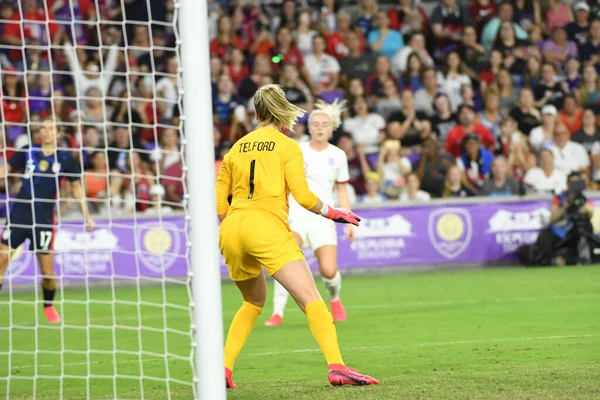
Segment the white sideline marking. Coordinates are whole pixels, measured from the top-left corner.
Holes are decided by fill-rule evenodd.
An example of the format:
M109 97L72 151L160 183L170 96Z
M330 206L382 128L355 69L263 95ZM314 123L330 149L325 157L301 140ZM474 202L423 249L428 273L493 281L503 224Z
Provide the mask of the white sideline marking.
M399 346L390 345L384 346L369 346L349 347L343 349L345 350L383 349L388 348L415 347L440 346L447 346L465 344L475 344L479 343L520 341L543 340L550 340L574 338L583 338L600 336L600 333L596 334L568 335L546 336L513 338L496 338L473 340L460 341L442 342L430 342L414 344L410 344ZM270 352L246 354L245 356L251 356L255 357L262 356L288 354L314 352L319 352L322 350L315 348L311 348L307 349L303 349L277 352Z
M536 297L524 297L502 298L475 300L452 300L413 302L378 304L350 305L346 306L346 309L369 309L388 308L421 307L450 306L498 303L511 303L530 302L554 300L568 300L598 298L600 297L600 293L596 294L584 294L576 295ZM167 309L168 314L167 319L176 319L185 317L189 317L189 312L176 309ZM147 314L142 316L142 320L150 320L163 319L162 313L154 313L149 315ZM104 321L112 321L114 317L110 316L95 317L91 316L89 322ZM16 321L13 325L28 326L33 326L38 325L30 319L21 323ZM116 317L117 321L130 320L138 320L138 316L126 316L122 317ZM300 312L299 308L290 306L286 312ZM236 311L222 313L225 317L234 315ZM65 323L70 326L70 320L67 316ZM182 314L178 315L179 311Z
M62 364L64 366L91 365L102 364L110 364L107 362L93 361L89 363L87 362L78 362L66 363ZM11 369L24 369L33 368L37 366L35 365L22 365L20 366L12 366ZM41 364L43 365L37 365L38 369L39 368L60 367L61 364ZM121 361L118 361L117 364L132 363L139 363L139 360L125 360ZM158 359L143 360L143 364L150 362L158 361ZM159 360L164 361L165 360Z
M472 340L443 342L430 342L414 344L410 344L399 346L388 345L376 346L363 346L347 347L343 350L356 350L379 349L411 347L444 346L467 344L488 343L518 341L547 340L596 337L600 336L600 332L596 334L564 335L512 338L496 338ZM254 357L289 354L305 353L320 352L320 349L314 348L307 348L294 350L274 352L253 353L242 355L249 357ZM23 365L19 366L12 366L11 369L23 369L34 368L36 365ZM75 362L73 363L64 363L62 366L88 365L88 362ZM62 364L44 364L36 366L39 368L58 367ZM118 364L129 363L139 363L139 360L126 360L122 361L118 361ZM163 359L150 359L142 361L145 363L159 361L165 362ZM90 362L89 365L97 364L110 364L106 362Z

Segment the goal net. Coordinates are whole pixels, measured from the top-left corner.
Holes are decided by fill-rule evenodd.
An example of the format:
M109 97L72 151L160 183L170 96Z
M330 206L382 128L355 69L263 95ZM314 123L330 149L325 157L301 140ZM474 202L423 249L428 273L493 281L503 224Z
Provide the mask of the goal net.
M35 197L51 176L59 187L53 230L41 236L34 234L41 225L21 226L15 216L5 228L1 237L14 241L0 296L0 395L10 399L31 398L154 398L194 398L193 326L190 313L191 297L184 147L177 0L23 0L3 2L0 8L0 60L2 76L2 111L1 160L7 173L0 181L3 218L10 214L15 202L30 201L34 215L40 207L53 207L53 202ZM51 325L46 319L38 256L41 250L54 248L54 267L57 283L54 304L63 321ZM84 217L76 200L77 184L64 170L59 153L72 155L81 169L81 185L96 229L86 232ZM44 145L46 117L54 117L58 130L55 148L49 156L35 146ZM10 160L30 146L36 167L31 171L17 169ZM14 233L16 228L28 228L31 233L20 246ZM17 194L26 185L31 184L31 200L25 200Z

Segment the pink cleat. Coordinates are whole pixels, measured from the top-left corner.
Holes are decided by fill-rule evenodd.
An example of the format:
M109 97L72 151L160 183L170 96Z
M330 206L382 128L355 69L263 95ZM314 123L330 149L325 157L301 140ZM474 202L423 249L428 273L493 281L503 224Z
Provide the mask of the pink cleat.
M341 364L331 364L327 367L329 368L328 377L330 384L334 386L351 385L359 386L368 385L379 384L379 381L369 376L361 374L359 371Z
M268 321L265 322L264 326L268 327L272 327L281 325L283 321L283 317L282 316L277 314L273 314Z
M59 323L61 322L61 318L54 306L50 306L48 307L44 307L44 312L49 323L56 324L54 323Z
M334 321L344 321L347 319L347 315L344 307L340 299L333 301L330 302L330 306L332 311L332 314Z
M232 371L229 369L225 367L225 374L226 384L226 388L230 389L234 389L237 388L237 385L233 382L232 377Z

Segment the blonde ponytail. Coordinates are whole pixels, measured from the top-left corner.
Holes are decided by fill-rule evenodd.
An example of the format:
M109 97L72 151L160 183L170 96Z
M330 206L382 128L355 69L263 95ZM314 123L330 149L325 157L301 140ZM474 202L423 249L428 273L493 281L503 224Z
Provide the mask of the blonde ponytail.
M279 127L284 127L291 130L296 123L298 118L306 114L306 111L289 102L286 98L283 90L279 85L273 84L269 84L259 88L254 97L254 103L257 119L260 125L264 125L273 124Z
M314 116L319 114L327 116L330 120L333 130L337 129L342 123L341 119L341 115L345 108L346 100L339 101L337 98L331 105L321 100L315 105L315 111L311 112L309 119L309 124Z

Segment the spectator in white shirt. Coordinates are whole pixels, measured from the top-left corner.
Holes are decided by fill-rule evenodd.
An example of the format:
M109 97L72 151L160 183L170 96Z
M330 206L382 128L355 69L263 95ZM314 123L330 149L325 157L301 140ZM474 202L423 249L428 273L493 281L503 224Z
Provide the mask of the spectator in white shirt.
M354 115L352 118L346 119L343 123L343 130L349 134L357 145L364 147L365 155L376 154L379 150L380 137L385 129L385 120L381 115L373 113L369 113L368 105L366 99L362 96L358 96L354 101L351 109Z
M567 126L560 122L555 126L554 135L554 143L550 147L554 155L554 164L556 168L568 176L571 172L578 171L587 173L587 171L590 165L590 160L587 152L584 146L576 142L570 140L571 135Z
M369 172L365 174L365 187L366 193L359 197L359 203L364 204L380 204L388 200L380 192L380 182L381 178L379 174L375 172Z
M408 45L398 51L391 61L391 69L393 74L399 76L405 72L407 68L407 64L409 55L414 52L417 53L423 65L430 67L434 67L434 62L427 50L425 44L425 35L421 32L417 32L412 35Z
M149 190L149 194L151 199L151 206L144 211L146 215L158 216L171 214L174 210L170 207L163 204L166 192L163 186L158 184L152 186Z
M446 57L446 62L442 71L438 72L437 79L440 90L447 94L450 98L453 111L456 112L462 103L461 88L463 84L471 84L471 80L466 74L462 73L462 66L463 62L460 57L459 53L456 51L451 51Z
M543 106L541 111L542 117L542 124L536 128L532 129L529 135L529 141L532 147L535 151L539 151L543 147L552 144L557 120L557 110L555 106L548 103L547 105Z
M524 178L524 182L527 194L554 194L559 193L565 190L567 179L566 175L554 167L554 156L552 151L548 148L544 148L540 151L539 158L539 167L531 168L526 174Z
M307 142L310 140L310 136L306 133L306 125L303 123L296 123L290 133L290 137L299 144L302 143Z
M313 38L319 33L311 28L311 18L309 10L303 10L298 17L298 26L294 34L297 46L305 58L309 56L313 51Z
M96 62L90 59L85 62L85 71L80 63L75 49L72 44L67 42L64 46L64 50L70 69L74 76L76 91L79 96L83 96L89 89L93 87L99 90L103 97L108 93L108 89L113 79L113 75L117 65L119 49L116 45L111 45L108 51L108 55L103 60L103 66L102 71ZM80 105L85 109L85 103Z
M157 162L159 167L158 170L162 172L181 161L181 155L178 131L172 128L165 128L160 135L160 140L161 142L159 147L155 148L153 153L151 153L151 160Z
M339 79L340 66L337 60L333 57L325 53L326 43L324 36L319 34L313 37L313 53L304 58L304 63L313 83L313 93L316 95L324 91L331 91L336 89L338 85Z
M389 198L397 198L405 184L405 178L412 170L411 162L408 158L400 156L400 140L386 140L382 145L377 164L377 172L381 176L383 183L383 191Z
M412 173L407 176L407 184L406 186L407 190L400 195L399 200L405 202L411 201L416 202L426 202L431 200L431 197L429 193L422 190L420 190L420 179L416 173Z
M165 76L158 80L156 88L158 106L162 111L163 118L172 119L174 108L177 104L178 100L178 76L177 72L178 68L177 58L174 56L168 59L166 70L168 76Z

